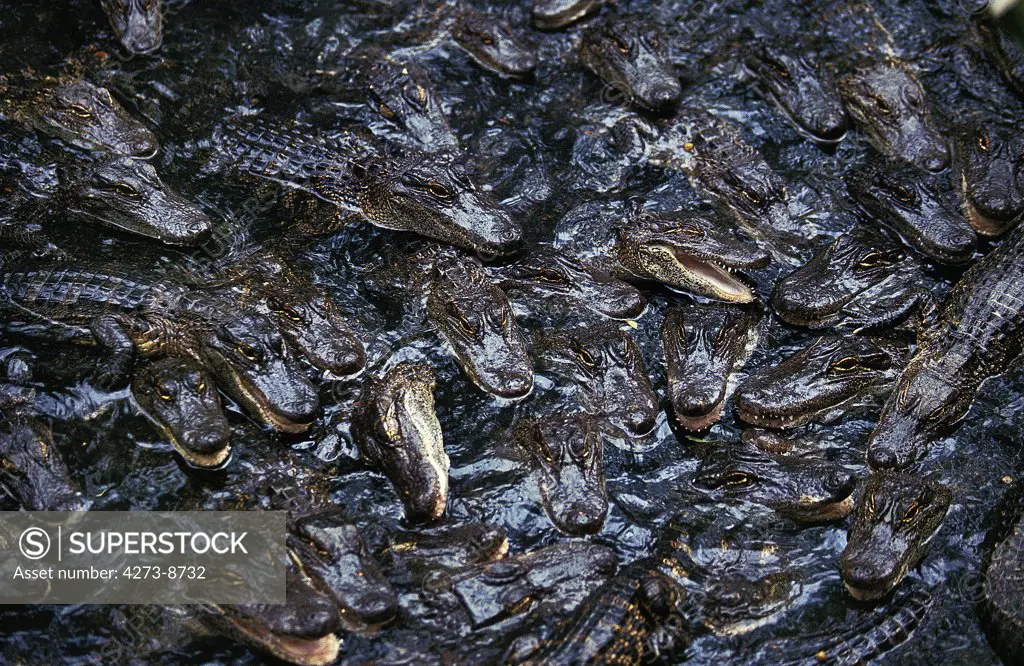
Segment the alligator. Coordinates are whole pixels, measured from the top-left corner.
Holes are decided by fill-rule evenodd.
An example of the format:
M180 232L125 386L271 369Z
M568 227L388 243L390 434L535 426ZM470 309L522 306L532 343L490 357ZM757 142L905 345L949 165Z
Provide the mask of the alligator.
M535 27L540 30L556 30L567 26L581 19L596 10L602 4L600 0L535 0L532 4L532 20Z
M713 500L738 499L764 505L797 522L808 523L836 520L847 515L854 508L852 495L856 485L856 477L837 464L816 457L779 455L767 453L741 443L726 443L709 449L693 477L693 486L708 493Z
M455 156L445 154L427 154L411 151L395 154L361 129L345 129L334 135L326 135L299 123L274 123L258 118L247 118L239 124L229 123L214 132L213 144L220 157L214 159L214 169L224 168L260 179L275 181L306 192L385 229L408 231L484 254L501 255L514 251L521 241L522 229L498 204L477 188Z
M655 25L634 17L621 17L605 21L586 30L583 34L579 47L580 58L585 66L605 83L623 94L631 102L654 113L669 113L676 108L682 93L681 84L668 59L666 39Z
M403 362L396 365L380 378L373 377L367 382L361 401L361 407L353 419L352 432L364 461L387 476L404 502L406 519L413 523L436 520L442 517L447 506L449 458L445 452L441 427L435 412L433 395L436 379L432 367L422 363Z
M200 208L180 195L163 182L154 168L148 163L120 156L111 155L95 160L82 161L61 169L62 181L51 202L47 203L49 218L64 213L110 228L177 246L195 246L201 244L211 233L213 222Z
M608 513L608 503L604 473L604 442L600 418L585 414L562 414L538 419L525 420L517 425L513 434L513 439L528 465L535 473L543 506L550 520L561 531L571 535L585 535L600 532Z
M830 244L823 248L807 263L779 281L773 293L772 304L779 317L789 324L814 328L837 326L863 330L897 325L918 310L928 308L933 300L922 285L923 273L920 263L903 249L900 244L861 220Z
M276 322L282 333L298 352L314 366L338 378L352 377L363 370L366 360L365 349L328 293L292 267L294 262L280 254L262 251L237 262L227 270L228 280L242 291L242 300Z
M786 429L801 426L812 420L828 420L835 415L847 413L850 406L868 402L879 397L887 397L903 364L907 348L886 339L854 336L824 336L774 366L763 369L748 377L736 390L736 414L745 422L757 426Z
M1014 37L995 18L988 16L988 12L979 12L974 22L974 27L987 54L1008 85L1019 95L1024 97L1024 51Z
M874 146L880 151L931 172L945 171L951 164L951 153L947 140L937 128L929 110L923 87L908 64L893 57L882 57L867 65L859 67L840 80L839 88L850 114Z
M190 358L210 372L218 387L265 423L283 432L305 432L319 408L316 391L299 369L274 322L247 307L225 291L203 290L155 280L147 281L98 268L30 264L6 268L0 278L0 311L4 311L7 329L16 329L22 334L51 337L99 346L110 354L99 374L100 383L110 385L128 378L134 356L181 356Z
M899 584L908 571L919 563L927 551L928 544L941 526L953 500L953 493L947 486L914 474L884 470L872 474L865 483L856 509L856 513L840 563L842 580L850 594L858 600L873 600L883 597Z
M89 151L107 151L128 157L147 159L155 155L158 149L157 139L151 131L132 117L113 97L107 88L95 85L75 75L53 76L38 76L31 72L0 77L0 115L10 120Z
M503 76L513 78L521 78L529 76L538 64L537 55L514 34L508 24L476 10L464 7L458 13L450 30L452 38L478 64L485 69Z
M571 254L545 245L533 250L530 254L510 265L496 268L492 271L500 287L515 305L522 305L533 308L539 304L554 301L574 309L582 306L596 313L613 319L634 320L642 316L647 304L642 292L599 267L590 265Z
M114 33L124 47L133 54L149 54L155 52L162 44L162 12L160 0L100 0L100 4L106 13Z
M981 610L986 629L994 645L1000 652L1006 663L1020 663L1024 650L1021 639L1021 602L1022 596L1021 555L1024 542L1024 521L1020 514L1019 488L1012 491L1012 498L1018 506L1007 512L1005 508L999 513L1010 513L1000 517L1007 520L1007 525L998 525L989 539L992 550L986 553L984 572L982 606Z
M754 76L761 94L773 103L799 132L819 143L832 144L840 142L847 133L849 126L849 117L843 105L837 84L831 71L805 51L781 48L760 40L749 47L744 58L745 67Z
M704 430L721 418L730 378L740 368L755 346L757 338L757 327L761 319L760 310L708 304L697 304L688 306L669 308L661 328L661 340L666 362L668 393L677 419L687 430Z
M648 212L630 203L629 207L588 202L569 211L556 226L556 247L595 264L624 279L635 281L656 281L672 289L735 303L747 303L754 300L753 291L741 278L733 274L733 270L763 268L769 264L770 256L751 243L742 241L702 212Z
M536 336L534 345L539 367L548 370L573 387L583 409L590 413L606 417L611 425L622 430L628 437L639 438L647 435L654 429L659 411L659 402L653 388L640 351L632 335L613 322L603 322L587 328L546 332Z
M51 511L79 511L88 509L90 502L83 497L75 484L54 440L52 431L42 420L36 406L36 391L24 385L21 379L14 377L10 369L15 362L20 365L25 363L7 350L1 350L6 352L4 361L8 368L5 379L0 380L0 485L5 496L0 503L6 510Z
M226 464L231 452L230 442L231 434L214 382L205 369L190 359L178 357L163 357L134 370L130 392L139 409L156 427L190 466L202 468L216 468Z
M1001 235L1018 223L1024 213L1024 146L1010 123L991 117L973 117L958 128L955 140L957 169L959 173L964 210L971 225L978 233L988 237Z
M406 583L422 585L441 570L452 572L472 565L483 564L500 560L508 555L510 546L506 531L500 527L484 523L471 522L431 526L417 526L413 529L400 527L382 534L378 540L370 543L370 551L381 564L390 580L399 585ZM367 541L371 538L368 532Z
M937 177L905 164L892 161L872 160L872 165L846 173L845 180L848 190L868 217L889 225L911 246L938 264L956 265L964 264L973 257L977 241L975 231L965 218L943 195Z
M935 315L933 323L920 333L916 351L900 374L868 443L867 462L874 469L907 467L925 455L929 443L950 429L966 415L980 386L986 379L1003 373L1024 349L1024 263L1024 229L1017 228L1008 234L1001 245L970 267L955 284Z
M588 664L639 664L671 659L682 654L691 643L691 629L684 608L687 593L673 579L658 570L657 563L646 559L632 563L591 593L572 619L559 629L555 635L535 646L531 653L511 662L525 666L582 666Z

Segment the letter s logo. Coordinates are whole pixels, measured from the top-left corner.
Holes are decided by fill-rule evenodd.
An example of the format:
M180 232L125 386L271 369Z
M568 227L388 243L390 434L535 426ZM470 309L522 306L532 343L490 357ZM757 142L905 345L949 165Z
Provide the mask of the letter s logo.
M30 527L23 532L19 539L19 547L23 555L31 560L37 560L43 557L49 552L51 545L50 538L44 530L38 527Z

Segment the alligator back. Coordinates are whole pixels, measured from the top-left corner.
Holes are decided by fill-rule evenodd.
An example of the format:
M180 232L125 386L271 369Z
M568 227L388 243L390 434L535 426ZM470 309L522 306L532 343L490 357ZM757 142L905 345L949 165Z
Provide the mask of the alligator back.
M983 586L983 609L994 639L1003 650L1010 663L1021 663L1024 659L1024 555L1024 517L1018 519L1009 534L996 545L986 571Z
M158 289L151 284L139 282L119 275L64 268L52 268L43 270L10 271L0 274L0 297L27 309L43 308L47 309L64 307L73 308L89 305L126 310L138 308L149 299L156 296Z

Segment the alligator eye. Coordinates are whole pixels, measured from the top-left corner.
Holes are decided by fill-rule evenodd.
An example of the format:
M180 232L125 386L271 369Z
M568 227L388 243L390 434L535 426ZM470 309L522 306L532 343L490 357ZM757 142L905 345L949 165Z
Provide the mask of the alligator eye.
M722 482L724 486L735 488L740 488L749 486L753 484L753 479L747 474L743 472L735 471L727 474L723 477Z
M943 420L948 412L948 408L944 405L941 405L935 409L926 417L929 422L935 422Z
M891 114L892 110L888 103L883 99L877 96L874 100L876 110L881 114L887 116Z
M894 185L891 190L898 201L905 203L910 203L915 199L914 192L908 188L901 185Z
M166 385L162 383L158 383L156 387L157 394L160 399L164 401L169 401L173 400L174 396L172 389Z
M130 185L123 183L116 183L114 187L115 192L121 196L134 199L139 198L140 194L135 188Z
M495 42L493 38L489 36L486 36L481 39L482 43L487 46L493 46Z
M648 37L648 42L651 48L655 50L659 48L660 44L660 40L658 36L653 34Z
M203 374L204 373L198 372L196 376L196 380L197 392L200 393L206 392L205 391L206 386Z
M920 512L920 507L917 502L913 502L907 509L901 519L901 522L906 523L911 523L916 519Z
M790 79L790 74L789 69L780 61L773 59L767 59L766 63L774 72L778 76L785 79Z
M698 227L692 224L685 223L674 227L668 230L668 233L676 233L691 236L702 236L704 232Z
M831 364L830 370L841 372L849 372L855 370L859 367L858 359L855 357L846 357Z
M472 337L476 336L477 331L472 321L460 313L456 318L457 323L462 332L466 335Z
M82 119L90 119L94 116L91 110L84 106L79 104L73 104L69 107L69 111L74 115Z
M580 363L589 368L595 368L597 365L597 361L593 355L584 347L576 341L572 341L571 348L576 358Z
M617 49L624 55L628 56L631 52L631 48L630 44L623 40L613 36L613 41Z
M990 140L988 136L984 134L979 134L977 137L977 144L980 151L984 153L988 153L990 149Z
M875 496L873 492L872 494L868 495L867 500L865 506L867 510L868 514L873 514L875 511Z
M385 104L381 103L378 108L380 115L389 120L396 120L397 115L390 107Z
M426 184L426 189L433 195L441 199L451 199L454 195L452 191L442 184L432 180Z
M260 355L259 350L254 347L244 343L237 344L237 352L249 361L256 362L260 360Z
M540 281L553 284L567 284L568 280L562 273L554 269L548 268L539 268L534 278Z
M865 269L888 266L892 265L894 262L883 253L879 251L871 251L860 260L857 265L858 268Z
M281 304L275 302L272 307L277 312L295 323L302 323L304 319L301 313L289 305Z
M892 360L888 355L879 353L880 354L869 354L860 357L859 362L862 367L864 367L875 370L889 370L892 366Z
M760 194L753 190L748 188L743 188L742 191L743 195L750 201L756 205L759 205L764 201Z

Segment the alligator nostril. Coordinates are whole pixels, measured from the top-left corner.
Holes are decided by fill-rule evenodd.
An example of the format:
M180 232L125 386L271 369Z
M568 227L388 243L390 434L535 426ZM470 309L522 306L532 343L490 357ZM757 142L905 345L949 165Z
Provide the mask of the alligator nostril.
M937 150L926 157L922 166L929 171L933 173L942 172L948 168L951 160L949 150L944 147L935 149Z
M897 457L895 452L887 448L875 446L876 447L869 447L867 454L867 462L870 468L874 470L891 469L897 466Z
M853 475L843 471L836 471L827 477L825 484L826 489L832 493L838 494L852 489L854 479Z
M652 107L657 110L667 110L671 107L673 107L678 103L680 96L680 88L673 86L664 86L653 89L650 93L650 102Z

